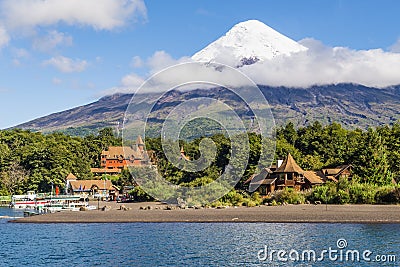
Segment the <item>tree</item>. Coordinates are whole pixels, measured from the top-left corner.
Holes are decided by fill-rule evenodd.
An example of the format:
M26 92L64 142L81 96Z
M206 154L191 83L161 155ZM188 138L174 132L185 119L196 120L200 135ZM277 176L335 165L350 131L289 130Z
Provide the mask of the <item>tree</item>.
M298 138L298 134L292 122L288 122L285 127L278 130L277 134L278 138L285 138L289 144L294 145L295 145L296 142Z
M10 150L7 144L0 142L0 170L6 166L6 162L10 155Z
M9 166L8 170L1 173L1 180L3 185L11 195L15 194L16 193L20 194L22 190L21 190L24 183L28 178L29 174L29 171L25 170L18 162L14 162Z
M386 147L383 143L382 138L377 131L369 128L365 134L363 139L358 147L357 158L356 156L354 166L355 174L359 175L363 180L364 182L379 185L387 185L391 183L393 176L391 172L387 155Z

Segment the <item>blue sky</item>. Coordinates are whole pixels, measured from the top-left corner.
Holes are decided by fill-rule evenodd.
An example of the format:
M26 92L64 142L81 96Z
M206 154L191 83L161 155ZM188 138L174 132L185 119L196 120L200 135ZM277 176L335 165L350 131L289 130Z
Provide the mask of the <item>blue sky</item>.
M352 51L380 49L384 52L400 52L400 15L400 1L330 0L290 1L286 0L266 1L261 0L233 1L222 0L184 1L85 0L85 4L78 0L0 0L0 128L6 128L45 115L95 101L113 88L123 87L128 77L145 77L151 68L158 64L157 60L173 60L192 55L222 35L238 22L253 19L259 20L292 39L298 41L307 38L317 40L327 47L346 47Z

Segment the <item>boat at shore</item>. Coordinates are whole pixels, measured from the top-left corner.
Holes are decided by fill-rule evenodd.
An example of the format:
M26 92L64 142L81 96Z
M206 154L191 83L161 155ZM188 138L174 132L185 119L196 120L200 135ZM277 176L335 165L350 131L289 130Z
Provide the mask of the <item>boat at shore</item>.
M44 194L37 194L36 195L34 191L28 191L27 194L23 195L12 195L11 200L10 207L16 209L34 209L38 207L44 207L44 206L48 201L45 196Z
M59 196L53 196L44 206L41 211L46 212L44 213L50 212L50 213L62 211L72 211L89 210L98 209L94 206L89 205L88 201L85 200L88 198L77 195L79 196L61 195Z
M96 209L96 206L90 206L88 202L87 195L59 195L37 194L33 191L29 191L24 195L13 195L11 199L10 208L26 210L34 210L39 213L55 212L68 210L72 211L87 210Z

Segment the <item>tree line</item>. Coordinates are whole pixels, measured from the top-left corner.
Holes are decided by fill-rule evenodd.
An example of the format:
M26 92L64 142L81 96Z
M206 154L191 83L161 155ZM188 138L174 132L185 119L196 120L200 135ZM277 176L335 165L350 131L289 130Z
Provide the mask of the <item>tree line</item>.
M346 164L353 164L353 178L359 182L377 185L387 185L400 180L400 124L397 123L391 126L383 126L366 130L356 129L346 129L337 123L326 125L317 122L305 127L295 128L292 122L276 129L276 146L274 161L285 158L289 152L304 170L319 170L323 168L340 166ZM151 139L147 140L147 146L156 152L158 160L158 167L162 174L173 183L179 184L200 185L215 179L224 171L225 166L229 163L231 147L229 138L221 134L217 134L210 137L216 148L216 157L210 167L198 172L191 172L183 171L169 162L163 152L160 138ZM243 182L256 172L260 155L262 143L261 136L254 133L248 133L250 148L249 160L243 177L237 188L244 188ZM180 146L184 147L187 156L191 159L198 159L201 155L199 145L204 137L188 142L180 141Z
M386 125L366 130L356 129L346 129L336 123L325 125L317 122L305 127L295 128L292 122L276 129L276 148L274 159L284 159L289 152L304 170L319 170L324 167L330 167L346 164L352 164L354 172L353 178L359 183L380 186L390 185L395 181L399 182L400 172L400 124ZM49 192L52 184L63 188L66 176L71 172L80 178L87 179L92 178L90 167L100 167L100 152L111 145L121 145L122 140L115 135L111 128L105 128L94 134L83 137L71 136L60 133L44 134L16 129L0 131L0 195L5 195L24 192L28 190L34 190L40 192ZM160 138L146 138L146 149L154 151L157 161L158 172L172 183L188 186L197 186L209 183L221 175L224 171L231 158L231 141L226 135L216 134L209 137L215 145L215 157L209 166L197 172L185 171L171 163L164 155ZM257 169L262 143L261 136L255 133L247 133L250 146L249 160L242 178L236 186L236 190L245 190L244 181L260 170ZM191 159L197 159L201 156L200 145L205 137L201 137L188 142L179 141L179 147L183 147L187 156ZM134 184L134 178L125 170L120 176L110 178L118 186Z
M101 151L111 145L121 145L121 140L115 136L111 128L106 128L101 130L95 135L89 135L85 137L70 136L60 133L43 134L38 132L32 132L18 129L6 130L0 131L0 195L19 194L23 193L29 190L33 190L37 192L50 192L52 184L63 188L65 184L65 178L69 173L73 173L78 177L88 179L92 178L90 167L100 167L100 157Z

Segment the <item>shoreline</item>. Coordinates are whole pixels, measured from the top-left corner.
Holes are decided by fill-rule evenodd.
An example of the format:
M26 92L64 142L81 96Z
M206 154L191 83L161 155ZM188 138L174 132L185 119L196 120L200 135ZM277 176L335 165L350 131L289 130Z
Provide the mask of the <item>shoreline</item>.
M82 211L66 211L29 217L8 221L14 223L133 223L137 222L146 223L175 223L179 222L192 223L279 223L351 223L374 224L400 224L400 205L368 205L364 204L360 205L313 205L309 204L297 205L275 206L241 207L190 209L178 209L166 210L167 205L155 202L128 203L102 202L100 207L109 206L110 210L104 211L100 210ZM119 206L125 206L126 210L121 210Z

